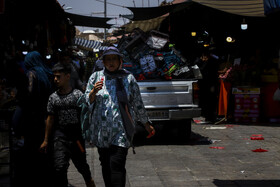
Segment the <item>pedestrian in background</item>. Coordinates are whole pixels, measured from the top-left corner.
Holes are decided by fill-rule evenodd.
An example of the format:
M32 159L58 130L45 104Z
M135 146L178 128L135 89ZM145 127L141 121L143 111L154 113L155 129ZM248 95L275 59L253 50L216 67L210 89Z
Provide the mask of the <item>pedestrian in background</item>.
M60 52L59 57L59 62L63 64L69 64L71 68L71 80L70 78L71 87L75 89L78 89L83 92L85 91L85 87L81 79L80 78L79 69L76 64L72 61L72 52L68 50L63 50L65 51Z
M94 72L89 79L86 91L86 99L92 110L93 108L91 124L89 131L91 133L90 138L93 143L97 147L102 168L103 177L106 187L125 186L126 178L126 171L125 167L128 150L132 146L133 137L135 129L135 123L136 119L139 119L141 123L145 125L146 130L152 135L156 132L153 127L152 127L142 101L138 85L133 75L122 68L122 54L114 47L108 47L104 52L102 58L105 69L101 71Z
M99 56L96 61L95 65L93 69L93 72L98 71L100 71L104 69L104 64L103 63L102 56L104 51L102 50L101 50L98 55L99 55Z
M220 116L223 118L221 119L215 123L216 125L221 123L223 122L227 122L229 117L231 120L232 118L232 111L230 111L231 105L232 104L231 93L232 84L230 80L231 80L231 75L232 67L231 63L227 62L223 64L225 65L224 66L223 69L218 71L219 75L219 80L220 86L219 90L218 107L218 116Z
M78 99L84 94L80 90L72 88L70 83L71 75L71 69L70 64L64 64L58 63L53 67L54 77L54 81L58 89L58 90L50 95L47 107L48 115L46 123L46 129L45 138L40 148L42 152L47 152L48 148L52 149L54 167L55 181L55 187L67 187L68 185L67 173L69 166L70 157L71 158L75 166L82 175L86 183L87 187L94 187L95 185L91 176L91 172L88 164L86 158L85 143L81 133L80 116L80 109L77 104Z
M24 66L26 70L26 74L28 82L25 86L25 92L24 97L21 97L19 102L21 105L21 115L23 119L22 125L23 125L21 134L23 138L24 142L24 157L22 161L24 164L23 173L18 175L22 175L23 183L19 183L22 185L23 184L27 186L48 186L48 182L50 181L48 159L48 155L41 154L39 151L40 145L44 138L45 130L45 121L47 114L46 108L49 95L52 93L53 89L52 81L53 75L52 71L46 65L40 53L36 51L34 51L27 54L24 59Z
M86 64L85 65L84 82L85 81L87 82L89 78L94 71L95 67L94 69L95 66L96 58L93 52L94 51L89 51L85 60Z
M198 81L198 82L200 89L200 104L202 111L202 116L205 117L205 122L208 123L215 123L217 118L217 114L218 92L218 63L218 59L216 59L214 55L212 55L210 51L204 51L201 56L197 64L199 67L202 74L202 79Z

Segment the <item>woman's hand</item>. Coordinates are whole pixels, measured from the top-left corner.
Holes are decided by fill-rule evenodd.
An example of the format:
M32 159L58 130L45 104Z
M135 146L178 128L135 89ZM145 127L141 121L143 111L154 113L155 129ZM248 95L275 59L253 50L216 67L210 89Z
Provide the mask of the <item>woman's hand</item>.
M145 124L145 128L149 134L147 137L148 138L149 138L155 135L155 130L153 126L148 122Z
M101 81L96 82L93 88L90 92L89 94L90 102L91 103L94 101L96 93L100 90L102 89L103 85L103 79L101 79Z
M96 82L93 89L90 91L96 93L100 90L102 89L103 85L103 80Z

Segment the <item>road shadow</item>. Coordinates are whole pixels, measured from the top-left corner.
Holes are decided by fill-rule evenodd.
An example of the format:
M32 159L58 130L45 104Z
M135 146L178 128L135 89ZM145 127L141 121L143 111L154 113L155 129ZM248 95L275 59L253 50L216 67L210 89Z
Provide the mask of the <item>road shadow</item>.
M280 185L280 180L224 180L214 179L213 182L217 187L279 187Z
M186 136L181 136L177 135L180 134L176 128L171 128L164 126L155 126L156 133L153 137L149 138L146 138L148 135L147 131L142 127L137 127L137 131L134 137L133 142L134 146L153 145L203 145L207 145L212 144L212 141L207 137L206 137L192 131L190 137Z

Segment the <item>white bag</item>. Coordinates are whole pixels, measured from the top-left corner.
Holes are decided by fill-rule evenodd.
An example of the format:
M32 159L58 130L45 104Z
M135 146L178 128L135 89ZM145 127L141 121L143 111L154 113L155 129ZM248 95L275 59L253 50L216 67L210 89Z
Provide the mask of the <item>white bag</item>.
M154 36L152 36L148 38L147 43L149 46L150 47L153 49L155 49L159 50L163 48L168 41L167 39Z
M280 90L278 87L273 96L273 100L276 101L280 101Z

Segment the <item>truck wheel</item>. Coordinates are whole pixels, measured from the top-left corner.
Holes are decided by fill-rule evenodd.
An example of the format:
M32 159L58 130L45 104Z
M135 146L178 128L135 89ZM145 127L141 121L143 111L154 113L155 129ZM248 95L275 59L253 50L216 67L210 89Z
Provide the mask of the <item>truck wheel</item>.
M177 126L178 124L178 138L183 141L187 141L190 140L191 136L191 119L186 119L182 120L179 120Z

